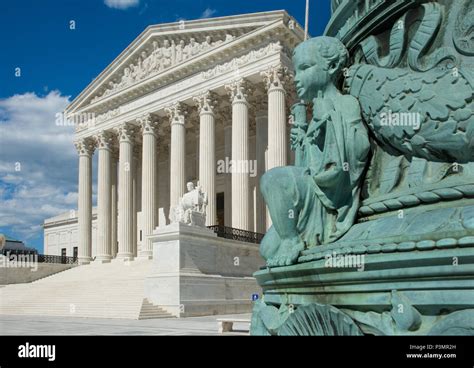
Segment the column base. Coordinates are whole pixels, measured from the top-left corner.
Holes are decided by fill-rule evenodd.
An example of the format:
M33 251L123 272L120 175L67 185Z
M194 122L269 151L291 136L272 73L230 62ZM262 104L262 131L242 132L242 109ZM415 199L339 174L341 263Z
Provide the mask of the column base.
M117 257L114 259L117 261L127 262L128 261L133 261L135 257L132 253L128 253L130 254L117 254Z
M153 258L153 253L150 249L150 251L141 251L138 255L137 259L143 259L152 260Z
M111 256L97 256L93 263L100 264L110 263L112 259Z
M92 258L90 257L78 257L78 264L81 265L87 265L91 263L92 262Z

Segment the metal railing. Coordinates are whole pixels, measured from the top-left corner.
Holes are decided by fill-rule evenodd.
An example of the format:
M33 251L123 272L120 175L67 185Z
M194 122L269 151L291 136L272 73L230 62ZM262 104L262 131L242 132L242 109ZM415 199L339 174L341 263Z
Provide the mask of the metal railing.
M77 264L78 262L78 258L76 257L65 256L49 255L38 255L38 262L41 263L47 263L68 264Z
M217 225L208 226L209 229L214 231L217 235L217 236L222 238L235 240L249 243L260 244L264 234L257 233L240 229Z

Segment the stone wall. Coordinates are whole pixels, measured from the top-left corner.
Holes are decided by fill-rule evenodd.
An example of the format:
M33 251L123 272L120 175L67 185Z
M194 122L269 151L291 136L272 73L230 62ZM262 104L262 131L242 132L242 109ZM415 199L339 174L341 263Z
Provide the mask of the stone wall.
M29 283L49 276L69 269L75 266L72 265L63 264L37 264L37 269L33 268L19 267L0 267L0 285L16 284L23 283Z

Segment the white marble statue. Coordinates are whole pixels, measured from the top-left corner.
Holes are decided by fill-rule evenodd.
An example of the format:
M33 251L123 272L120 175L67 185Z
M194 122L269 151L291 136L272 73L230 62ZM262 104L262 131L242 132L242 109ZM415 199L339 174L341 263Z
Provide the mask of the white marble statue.
M208 202L207 194L203 192L200 186L195 187L193 183L190 182L186 184L188 192L180 199L179 204L171 209L170 214L170 219L171 223L182 223L195 226L205 227L206 213L206 209Z
M181 39L176 47L176 63L179 63L183 61L184 59L184 55L185 41Z

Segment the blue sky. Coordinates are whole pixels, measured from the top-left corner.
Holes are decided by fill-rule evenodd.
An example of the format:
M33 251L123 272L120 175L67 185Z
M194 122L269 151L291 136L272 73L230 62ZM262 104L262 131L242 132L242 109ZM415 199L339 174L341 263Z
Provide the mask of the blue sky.
M54 117L149 25L176 21L284 9L304 25L305 0L249 0L233 1L211 0L176 0L172 1L152 0L17 0L2 2L0 6L0 42L3 51L0 60L0 231L20 239L42 251L43 242L41 225L44 219L75 208L77 199L77 156L73 144L73 133L70 127L57 128ZM310 33L314 36L321 34L329 18L329 0L311 0L310 13ZM75 22L75 29L70 29L71 20Z

